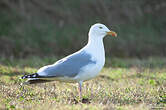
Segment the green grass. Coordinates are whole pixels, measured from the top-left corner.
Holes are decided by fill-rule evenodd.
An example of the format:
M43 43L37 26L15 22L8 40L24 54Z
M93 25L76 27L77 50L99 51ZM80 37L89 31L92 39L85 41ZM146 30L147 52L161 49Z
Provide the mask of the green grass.
M77 84L70 83L56 82L58 81L42 84L30 85L26 85L22 86L21 84L24 80L19 79L22 73L29 73L36 72L39 67L48 64L52 63L58 59L54 57L48 58L31 57L26 59L0 58L0 109L7 109L30 110L28 109L37 110L58 109L63 110L72 109L81 110L79 109L88 110L102 110L100 109L108 110L112 109L123 110L132 110L130 109L138 110L161 109L166 109L166 58L160 58L136 59L121 59L115 58L111 59L107 58L106 66L101 72L99 76L92 80L83 83L83 100L80 100L78 95Z

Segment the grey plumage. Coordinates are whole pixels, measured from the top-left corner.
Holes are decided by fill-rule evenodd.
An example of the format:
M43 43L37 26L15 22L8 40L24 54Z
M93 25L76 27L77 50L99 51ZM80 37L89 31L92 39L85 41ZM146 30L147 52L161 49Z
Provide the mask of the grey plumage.
M52 65L47 66L42 72L46 73L43 75L41 74L41 76L56 77L65 77L63 76L69 77L73 77L77 75L78 73L82 71L81 68L89 64L96 64L96 61L92 61L91 59L91 55L85 52L85 51L81 51L78 53L76 53L71 56L61 60ZM40 76L40 73L38 73L39 74Z

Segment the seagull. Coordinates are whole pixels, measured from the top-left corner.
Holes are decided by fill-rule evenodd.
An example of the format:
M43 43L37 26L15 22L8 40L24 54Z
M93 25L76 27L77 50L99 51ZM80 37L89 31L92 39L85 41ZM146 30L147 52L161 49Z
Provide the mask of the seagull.
M67 82L78 83L79 92L79 96L82 97L82 86L83 82L91 79L96 77L103 67L105 63L105 52L103 43L103 39L106 35L110 35L114 37L118 36L117 35L114 31L110 31L104 24L97 23L93 25L92 25L90 29L88 34L89 36L87 45L78 51L54 63L55 64L45 66L41 68L35 73L27 75L22 76L21 78L24 79L28 79L26 82L26 84L30 84L43 83L53 81L60 81Z

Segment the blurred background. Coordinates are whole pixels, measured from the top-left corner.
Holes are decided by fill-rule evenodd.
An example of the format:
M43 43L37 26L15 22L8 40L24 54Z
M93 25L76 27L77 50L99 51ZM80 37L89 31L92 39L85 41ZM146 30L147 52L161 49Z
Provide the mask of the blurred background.
M0 0L0 56L9 57L20 58L24 58L30 56L65 56L74 52L86 45L88 37L87 37L90 26L94 24L99 22L104 24L114 31L118 33L118 38L107 37L104 39L106 52L107 56L113 56L124 58L132 57L143 58L154 56L162 57L166 55L166 0Z

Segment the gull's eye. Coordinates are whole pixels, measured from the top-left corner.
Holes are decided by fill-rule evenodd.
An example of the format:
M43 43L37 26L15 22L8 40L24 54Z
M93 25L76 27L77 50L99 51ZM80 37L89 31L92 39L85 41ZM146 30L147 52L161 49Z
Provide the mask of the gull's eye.
M103 29L103 27L98 27L101 29Z

